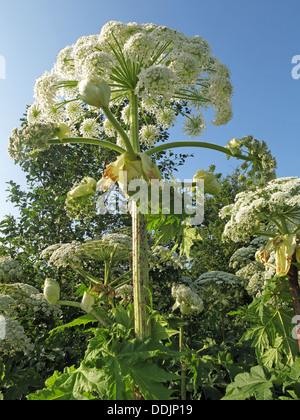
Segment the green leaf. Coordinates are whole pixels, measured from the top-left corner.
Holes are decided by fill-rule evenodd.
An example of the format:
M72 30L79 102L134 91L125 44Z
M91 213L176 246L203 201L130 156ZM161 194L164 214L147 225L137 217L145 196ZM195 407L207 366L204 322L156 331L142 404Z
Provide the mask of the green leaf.
M29 400L89 400L95 398L92 393L96 392L103 395L107 384L105 376L101 370L93 369L87 369L83 366L76 370L74 367L64 369L63 375L56 371L53 376L46 381L47 388L30 395L26 398Z
M237 375L234 382L227 387L227 391L225 397L221 400L246 400L254 397L257 400L273 400L273 395L272 391L273 387L273 383L269 373L261 366L256 366L251 369L250 373L243 373Z
M55 333L53 332L64 330L64 329L82 325L85 325L92 322L92 323L96 323L98 322L95 318L90 315L84 315L84 316L77 318L71 322L55 328L52 330L51 330L50 334Z

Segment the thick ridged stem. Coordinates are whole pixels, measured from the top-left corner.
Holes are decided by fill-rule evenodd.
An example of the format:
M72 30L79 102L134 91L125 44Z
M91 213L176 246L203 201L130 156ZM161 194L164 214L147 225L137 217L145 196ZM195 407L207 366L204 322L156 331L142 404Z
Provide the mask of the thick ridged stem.
M150 301L149 296L149 280L148 257L148 251L147 228L146 220L143 214L139 213L138 208L134 201L132 204L132 221L133 243L133 283L134 305L135 333L137 339L144 340L150 336L150 327L148 324L148 309Z
M298 270L297 266L293 263L297 262L296 256L296 252L292 258L292 262L290 269L288 273L289 288L290 288L292 302L293 306L294 316L296 317L297 323L296 325L298 333L298 338L299 352L300 350L300 321L298 321L300 318L300 290L298 278Z

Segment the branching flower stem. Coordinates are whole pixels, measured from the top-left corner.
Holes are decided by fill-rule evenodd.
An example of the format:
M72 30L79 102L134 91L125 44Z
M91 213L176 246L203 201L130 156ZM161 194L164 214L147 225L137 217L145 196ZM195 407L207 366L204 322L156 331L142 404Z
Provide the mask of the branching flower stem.
M98 139L94 138L83 138L80 137L76 138L64 138L63 140L55 139L50 139L48 140L48 144L53 145L74 144L85 144L94 145L96 146L108 148L117 152L120 154L122 154L126 152L126 150L119 146L115 144L108 141Z
M195 147L205 148L218 151L232 157L246 161L250 161L250 163L253 159L251 157L247 156L241 154L241 155L234 156L231 151L227 148L212 143L195 141L180 141L178 142L173 142L160 145L152 148L146 151L145 153L150 156L157 153L170 149L178 148Z

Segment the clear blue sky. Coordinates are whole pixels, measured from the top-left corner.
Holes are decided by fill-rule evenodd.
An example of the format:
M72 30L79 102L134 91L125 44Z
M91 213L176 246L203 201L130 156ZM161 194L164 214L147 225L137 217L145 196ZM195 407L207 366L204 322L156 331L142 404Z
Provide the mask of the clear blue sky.
M25 176L7 155L7 139L12 129L17 126L27 104L33 102L33 88L35 79L51 68L60 49L75 42L80 36L99 33L101 27L109 20L134 21L141 23L151 22L175 28L190 36L198 34L209 42L215 55L230 68L234 90L233 102L234 116L231 122L225 126L209 127L201 139L224 145L232 138L253 134L257 139L265 140L278 160L278 177L289 176L299 176L300 128L300 81L292 78L292 56L300 54L300 4L299 0L151 0L1 0L0 21L0 55L6 59L6 80L0 80L0 219L3 215L14 211L11 205L6 203L5 182L12 179L24 186ZM215 152L205 152L200 149L195 152L195 159L189 162L178 174L181 180L191 178L197 169L206 169L212 163L217 164L217 169L225 174L231 172L234 162ZM172 141L184 139L180 129L172 129Z

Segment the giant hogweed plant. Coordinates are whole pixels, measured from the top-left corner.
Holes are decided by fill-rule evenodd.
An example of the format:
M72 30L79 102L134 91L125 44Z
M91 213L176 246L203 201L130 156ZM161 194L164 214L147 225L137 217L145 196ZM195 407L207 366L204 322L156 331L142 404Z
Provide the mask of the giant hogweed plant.
M213 107L216 114L212 122L216 126L226 124L232 117L231 101L232 87L228 68L212 55L209 44L199 36L189 37L173 29L152 24L123 23L112 21L102 27L100 34L80 37L76 43L61 50L52 70L43 74L36 82L34 90L36 101L28 110L27 117L28 124L20 129L15 129L9 140L9 155L17 161L38 158L38 153L55 145L67 147L74 143L94 145L101 148L109 148L117 153L117 159L106 167L100 180L94 180L88 176L68 193L67 208L70 214L86 210L88 201L99 191L104 191L117 181L122 188L126 187L125 181L141 178L150 184L154 180L161 180L162 176L153 159L158 153L169 149L193 147L212 149L244 161L242 168L254 177L259 173L273 178L275 163L265 143L250 137L242 139L233 139L225 146L193 140L158 144L160 137L160 127L167 129L175 124L179 112L184 116L183 131L190 137L200 136L205 129L206 123L202 112ZM131 210L132 222L132 272L134 295L135 334L138 339L145 339L150 336L148 317L149 295L149 273L147 255L147 219L139 210L138 204L133 201ZM188 254L194 239L199 238L195 229L188 225L183 216L158 214L150 218L149 230L155 229L160 240L179 237L185 245L180 249ZM200 170L194 178L207 180L207 175ZM209 194L215 191L215 187L205 189ZM149 123L149 115L156 124ZM126 171L127 180L123 179Z

